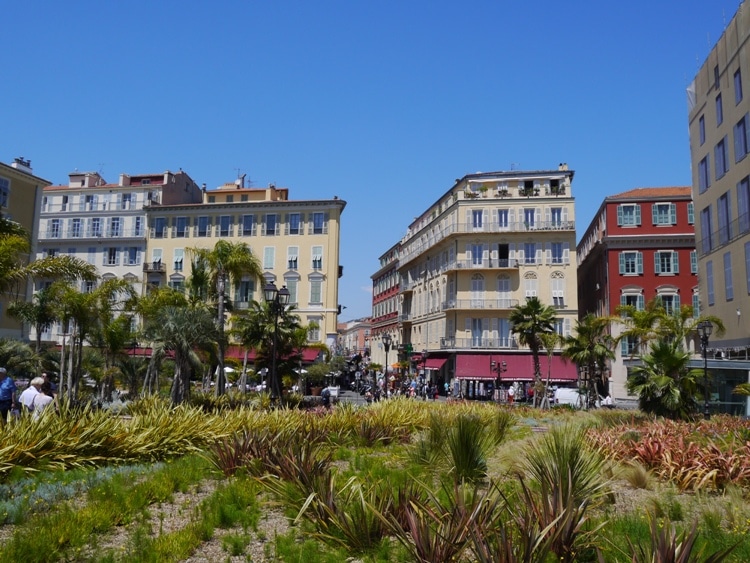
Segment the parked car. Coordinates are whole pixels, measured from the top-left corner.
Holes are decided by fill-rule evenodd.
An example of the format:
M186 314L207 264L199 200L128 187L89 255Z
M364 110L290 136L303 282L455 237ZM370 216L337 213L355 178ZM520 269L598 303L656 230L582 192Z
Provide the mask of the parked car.
M582 408L585 400L585 393L581 394L578 388L562 388L562 387L555 390L554 395L554 405L569 405L575 408Z

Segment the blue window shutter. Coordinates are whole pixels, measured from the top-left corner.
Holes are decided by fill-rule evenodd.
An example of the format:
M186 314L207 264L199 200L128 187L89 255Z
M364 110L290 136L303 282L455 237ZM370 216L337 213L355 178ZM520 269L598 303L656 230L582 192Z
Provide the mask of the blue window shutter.
M742 151L741 136L740 138L741 131L738 123L733 129L734 146L735 158L735 163L739 162L744 155L741 155Z
M745 127L745 151L750 150L750 113L746 113L743 118Z
M623 212L622 205L618 205L617 210L617 224L618 226L622 226L623 222Z
M639 311L643 311L645 308L645 299L643 294L639 294L638 297L637 302L638 300L638 304L637 306Z
M640 204L636 204L635 209L635 224L640 226L641 224L641 209Z
M637 267L637 273L639 274L643 274L643 257L642 252L638 252L636 257Z
M625 254L624 252L620 252L619 259L619 273L621 274L625 274Z

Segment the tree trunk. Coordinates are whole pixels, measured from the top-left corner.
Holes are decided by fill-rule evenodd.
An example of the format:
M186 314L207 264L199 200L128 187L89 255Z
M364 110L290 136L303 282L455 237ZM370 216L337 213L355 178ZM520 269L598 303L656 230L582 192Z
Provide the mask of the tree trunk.
M217 326L219 334L218 341L218 369L216 385L216 396L222 396L225 392L224 352L224 308L225 286L225 272L219 271L217 279L218 291L218 307Z

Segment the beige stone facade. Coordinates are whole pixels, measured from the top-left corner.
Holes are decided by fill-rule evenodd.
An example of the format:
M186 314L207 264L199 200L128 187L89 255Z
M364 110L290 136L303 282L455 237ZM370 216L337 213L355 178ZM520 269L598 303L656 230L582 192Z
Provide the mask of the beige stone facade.
M246 188L238 181L204 192L202 203L173 205L153 204L147 208L148 224L148 238L146 262L144 266L144 283L151 286L167 284L182 288L191 271L190 248L212 248L219 239L247 243L260 261L264 272L262 281L246 278L230 290L235 309L246 309L251 302L263 300L261 283L274 282L277 287L287 286L298 315L305 324L315 322L320 328L310 334L310 341L335 346L337 333L338 279L342 271L339 252L340 218L346 203L336 198L329 200L288 200L288 189L271 186L264 189Z

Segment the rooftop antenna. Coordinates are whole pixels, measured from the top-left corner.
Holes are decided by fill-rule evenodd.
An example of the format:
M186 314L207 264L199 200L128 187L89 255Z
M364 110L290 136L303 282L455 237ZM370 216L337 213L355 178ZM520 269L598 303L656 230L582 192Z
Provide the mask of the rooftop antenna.
M510 170L512 171L516 170L519 164L520 163L510 163Z

